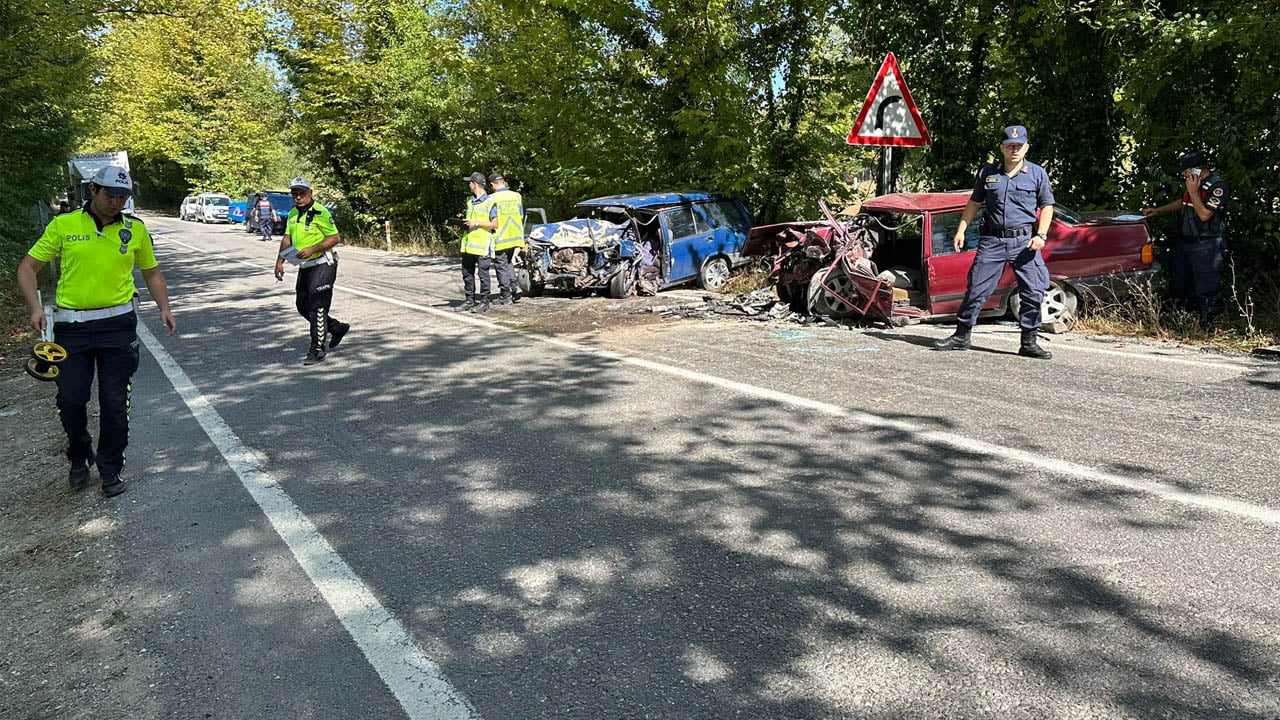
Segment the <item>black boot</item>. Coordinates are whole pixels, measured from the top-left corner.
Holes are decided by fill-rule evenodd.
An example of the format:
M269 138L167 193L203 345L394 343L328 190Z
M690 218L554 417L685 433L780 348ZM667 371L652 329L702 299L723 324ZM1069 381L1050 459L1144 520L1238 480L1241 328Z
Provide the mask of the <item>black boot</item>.
M340 343L350 329L350 324L340 322L330 331L329 348L336 348Z
M504 289L500 293L500 297L493 303L496 305L508 305L513 303L512 294L509 290Z
M111 473L102 473L102 483L101 490L104 496L111 497L121 494L126 490L125 485L119 474Z
M89 482L91 478L90 464L86 461L81 461L72 464L68 476L68 482L71 489L76 490L84 488Z
M484 313L490 311L490 305L487 296L483 296L479 301L477 301L470 311L473 313Z
M958 323L953 335L934 343L934 349L939 350L967 350L971 348L971 338L972 326L961 323Z
M1038 335L1038 329L1031 329L1023 328L1021 331L1021 343L1018 355L1045 360L1051 359L1051 353L1041 348L1037 343Z
M311 365L316 364L324 360L326 353L324 350L319 350L312 348L303 360L303 365Z
M475 300L473 295L467 295L464 301L460 307L460 311L466 312L467 311L471 311L475 306Z

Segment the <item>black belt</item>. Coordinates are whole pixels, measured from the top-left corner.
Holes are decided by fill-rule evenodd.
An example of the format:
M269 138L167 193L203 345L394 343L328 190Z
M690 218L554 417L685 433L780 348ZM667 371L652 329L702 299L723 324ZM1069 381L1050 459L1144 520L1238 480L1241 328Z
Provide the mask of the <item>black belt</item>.
M980 234L983 235L1004 238L1011 238L1032 234L1032 225L1025 225L1020 227L998 229L984 226L980 230Z

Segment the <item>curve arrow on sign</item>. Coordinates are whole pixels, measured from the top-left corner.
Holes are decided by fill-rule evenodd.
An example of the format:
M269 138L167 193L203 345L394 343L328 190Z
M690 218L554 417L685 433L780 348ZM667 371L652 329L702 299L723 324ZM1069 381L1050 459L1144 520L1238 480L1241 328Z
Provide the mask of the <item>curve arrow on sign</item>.
M876 129L883 129L884 125L884 116L888 107L896 103L901 102L902 97L896 95L888 97L882 101L877 111Z

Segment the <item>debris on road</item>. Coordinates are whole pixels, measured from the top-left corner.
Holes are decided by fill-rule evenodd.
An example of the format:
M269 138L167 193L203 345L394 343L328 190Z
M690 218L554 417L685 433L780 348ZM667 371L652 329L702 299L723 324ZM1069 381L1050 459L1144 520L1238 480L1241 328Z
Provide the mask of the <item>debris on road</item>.
M645 310L667 318L708 318L721 316L736 317L747 320L789 322L805 325L854 328L865 326L867 321L854 318L839 318L801 313L792 309L790 303L780 300L770 288L764 288L734 296L706 294L700 300L668 305L651 306Z

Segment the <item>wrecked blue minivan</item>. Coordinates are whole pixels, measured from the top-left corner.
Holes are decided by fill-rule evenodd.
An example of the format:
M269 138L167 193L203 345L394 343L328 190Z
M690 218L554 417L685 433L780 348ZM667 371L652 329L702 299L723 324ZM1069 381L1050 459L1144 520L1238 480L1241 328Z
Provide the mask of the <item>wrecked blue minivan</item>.
M651 295L663 288L695 280L706 290L725 286L732 270L748 261L740 255L743 244L754 219L740 201L718 194L701 192L612 195L579 202L571 219L555 223L546 223L544 211L531 207L526 218L526 248L516 255L517 277L521 292L535 297L547 288L566 290L598 290L618 299L636 294ZM527 218L541 214L542 223L531 224Z

